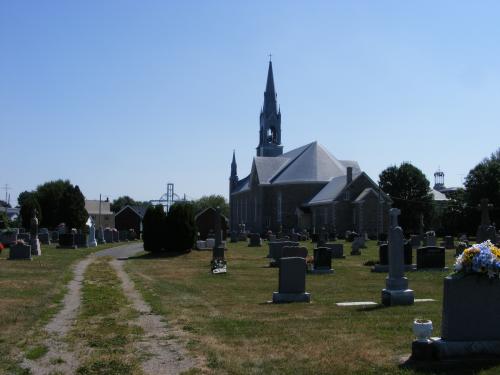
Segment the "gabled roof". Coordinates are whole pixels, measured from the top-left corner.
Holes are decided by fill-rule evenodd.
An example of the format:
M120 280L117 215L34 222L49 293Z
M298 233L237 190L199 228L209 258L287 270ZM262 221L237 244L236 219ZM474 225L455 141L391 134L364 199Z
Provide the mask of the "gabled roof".
M376 197L378 194L378 192L374 190L374 189L370 187L371 188L365 188L358 196L354 201L356 203L358 203L364 201L369 194L374 194Z
M433 189L431 189L431 192L433 196L433 200L436 201L445 201L449 200L446 196L446 195L437 190Z
M118 215L126 209L129 208L133 211L142 219L143 219L145 213L148 207L149 206L136 206L126 205L118 212L114 215L116 216Z
M254 157L251 174L244 179L239 181L233 193L245 191L250 188L250 176L255 173L260 185L277 184L327 182L334 178L346 175L346 170L348 166L353 167L353 173L360 173L360 169L358 163L354 161L341 161L337 159L332 155L321 145L315 141L311 143L292 150L280 156L274 157Z
M101 206L101 215L108 215L113 214L110 207L111 203L111 202L107 201L91 200L85 200L85 208L89 215L98 215L99 213L99 202Z
M208 207L199 212L195 215L195 220L200 216L208 211L213 211L215 214L216 210L216 209L212 207ZM228 221L228 219L225 215L221 214L220 214L222 218L226 221Z

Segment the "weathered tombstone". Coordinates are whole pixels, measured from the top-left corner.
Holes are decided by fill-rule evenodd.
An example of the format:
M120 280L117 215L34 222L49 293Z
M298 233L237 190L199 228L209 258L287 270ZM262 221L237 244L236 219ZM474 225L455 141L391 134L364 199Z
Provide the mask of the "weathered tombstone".
M32 255L38 256L41 255L41 251L40 242L38 238L38 219L36 215L38 210L34 209L33 212L30 224L30 234L31 238L30 242Z
M277 241L275 242L270 242L268 243L269 247L269 251L268 258L271 258L270 265L270 267L277 267L279 263L279 260L282 256L282 251L283 247L287 246L291 247L295 247L299 246L299 242L285 241Z
M117 229L115 228L113 228L112 231L112 242L120 242L119 233Z
M360 249L365 247L365 242L363 237L361 236L357 236L353 241L351 247L351 255L361 255Z
M389 261L388 244L387 243L379 245L379 263L370 269L374 272L388 272L389 268ZM404 241L404 271L414 271L418 268L413 263L413 250L411 240L407 240L409 241Z
M304 258L296 257L290 258L282 258L280 262L279 275L279 285L278 292L273 292L273 303L296 302L310 302L310 293L305 292L306 272L306 261Z
M258 247L262 246L262 241L259 234L257 233L251 233L249 236L249 241L248 246L251 247Z
M410 305L414 303L414 291L408 288L408 280L404 275L404 240L403 231L399 225L398 227L398 217L401 211L396 208L392 208L389 210L390 218L389 241L389 273L386 279L386 288L382 290L382 304L387 306L402 305Z
M206 244L207 248L211 248L215 247L215 239L213 238L207 238L206 240Z
M496 230L495 226L491 224L489 213L489 211L492 207L492 205L488 203L488 199L481 199L480 210L481 208L481 223L478 228L476 235L476 242L479 243L489 240L495 245L497 241L496 234Z
M410 238L411 244L413 248L417 248L421 247L421 239L420 235L411 235Z
M39 233L38 236L40 243L46 245L50 245L51 241L50 242L50 237L49 233Z
M91 217L88 218L86 225L87 225L89 234L88 235L88 240L87 242L89 247L97 247L97 242L95 234L95 225Z
M87 248L88 246L87 240L87 236L83 233L78 233L74 235L75 242L78 248Z
M310 272L314 274L318 274L331 273L333 272L331 264L332 264L332 253L330 249L326 247L321 247L314 249L314 259L313 268Z
M199 250L206 250L207 248L207 246L206 241L201 240L197 240L199 241L196 241L196 248Z
M31 246L26 244L22 242L17 242L13 244L10 247L9 259L15 260L18 259L27 259L31 260L32 259L32 255Z
M327 231L325 227L322 227L320 231L318 242L318 247L320 247L327 243L329 239L328 231Z
M113 241L113 233L112 229L107 227L107 228L104 229L104 239L105 243L112 243Z
M417 269L445 269L445 247L428 246L417 249Z
M283 246L281 254L281 258L297 257L306 258L307 258L308 252L306 247L296 246Z
M436 239L435 232L431 231L427 231L424 238L424 246L436 246L437 244Z
M68 234L59 234L59 243L57 247L60 248L68 248L75 249L77 248L75 238L75 234L71 233L66 233Z
M345 256L343 253L343 244L332 243L328 243L323 246L329 249L332 255L332 258L337 259L345 258Z

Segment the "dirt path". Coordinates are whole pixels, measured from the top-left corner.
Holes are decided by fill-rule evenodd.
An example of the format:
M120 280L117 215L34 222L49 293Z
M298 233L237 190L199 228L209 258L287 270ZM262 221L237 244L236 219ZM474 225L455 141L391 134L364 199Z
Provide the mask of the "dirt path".
M67 286L68 290L62 303L63 307L53 318L47 325L45 329L47 336L43 343L49 350L44 356L37 360L32 360L24 359L23 364L23 368L30 368L32 375L46 375L56 373L71 374L75 372L78 366L78 361L75 353L69 350L67 344L64 339L77 317L78 310L81 302L81 289L84 278L85 271L89 264L93 262L95 258L91 255L75 265L74 269L74 277Z
M134 309L138 311L140 315L135 324L139 325L144 331L144 335L140 341L136 343L138 351L149 353L151 357L142 363L143 371L147 374L178 374L196 366L195 361L187 356L186 352L180 344L169 337L171 333L159 315L152 313L150 306L145 302L140 294L136 290L132 281L123 269L123 261L117 260L110 262L122 282L125 295L132 303Z

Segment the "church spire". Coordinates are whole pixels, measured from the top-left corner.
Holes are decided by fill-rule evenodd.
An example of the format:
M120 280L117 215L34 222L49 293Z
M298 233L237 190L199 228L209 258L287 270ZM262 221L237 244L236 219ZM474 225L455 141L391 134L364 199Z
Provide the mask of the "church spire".
M278 108L277 101L277 97L275 89L273 72L272 61L269 60L268 72L267 76L266 87L264 94L264 103L260 115L260 121L259 144L257 147L257 156L273 157L278 156L283 154L283 146L281 146L281 114Z
M236 186L239 180L239 179L237 175L237 166L235 156L235 152L233 149L233 155L231 165L231 172L229 182L230 180L230 194Z

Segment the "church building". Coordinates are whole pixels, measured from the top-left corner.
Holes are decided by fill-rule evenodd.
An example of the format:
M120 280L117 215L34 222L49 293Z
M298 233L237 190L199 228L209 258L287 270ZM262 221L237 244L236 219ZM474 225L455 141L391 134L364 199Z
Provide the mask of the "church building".
M343 234L348 229L374 236L379 233L386 233L388 228L388 210L392 203L390 199L367 174L363 172L357 161L336 159L325 147L315 141L284 153L281 141L281 113L278 107L274 82L272 62L270 60L263 105L260 116L259 142L249 175L242 179L238 179L236 157L233 151L229 183L230 197L230 230L237 231L240 224L245 224L245 228L253 232L264 233L270 230L288 232L306 229L315 234L324 226L332 233Z

